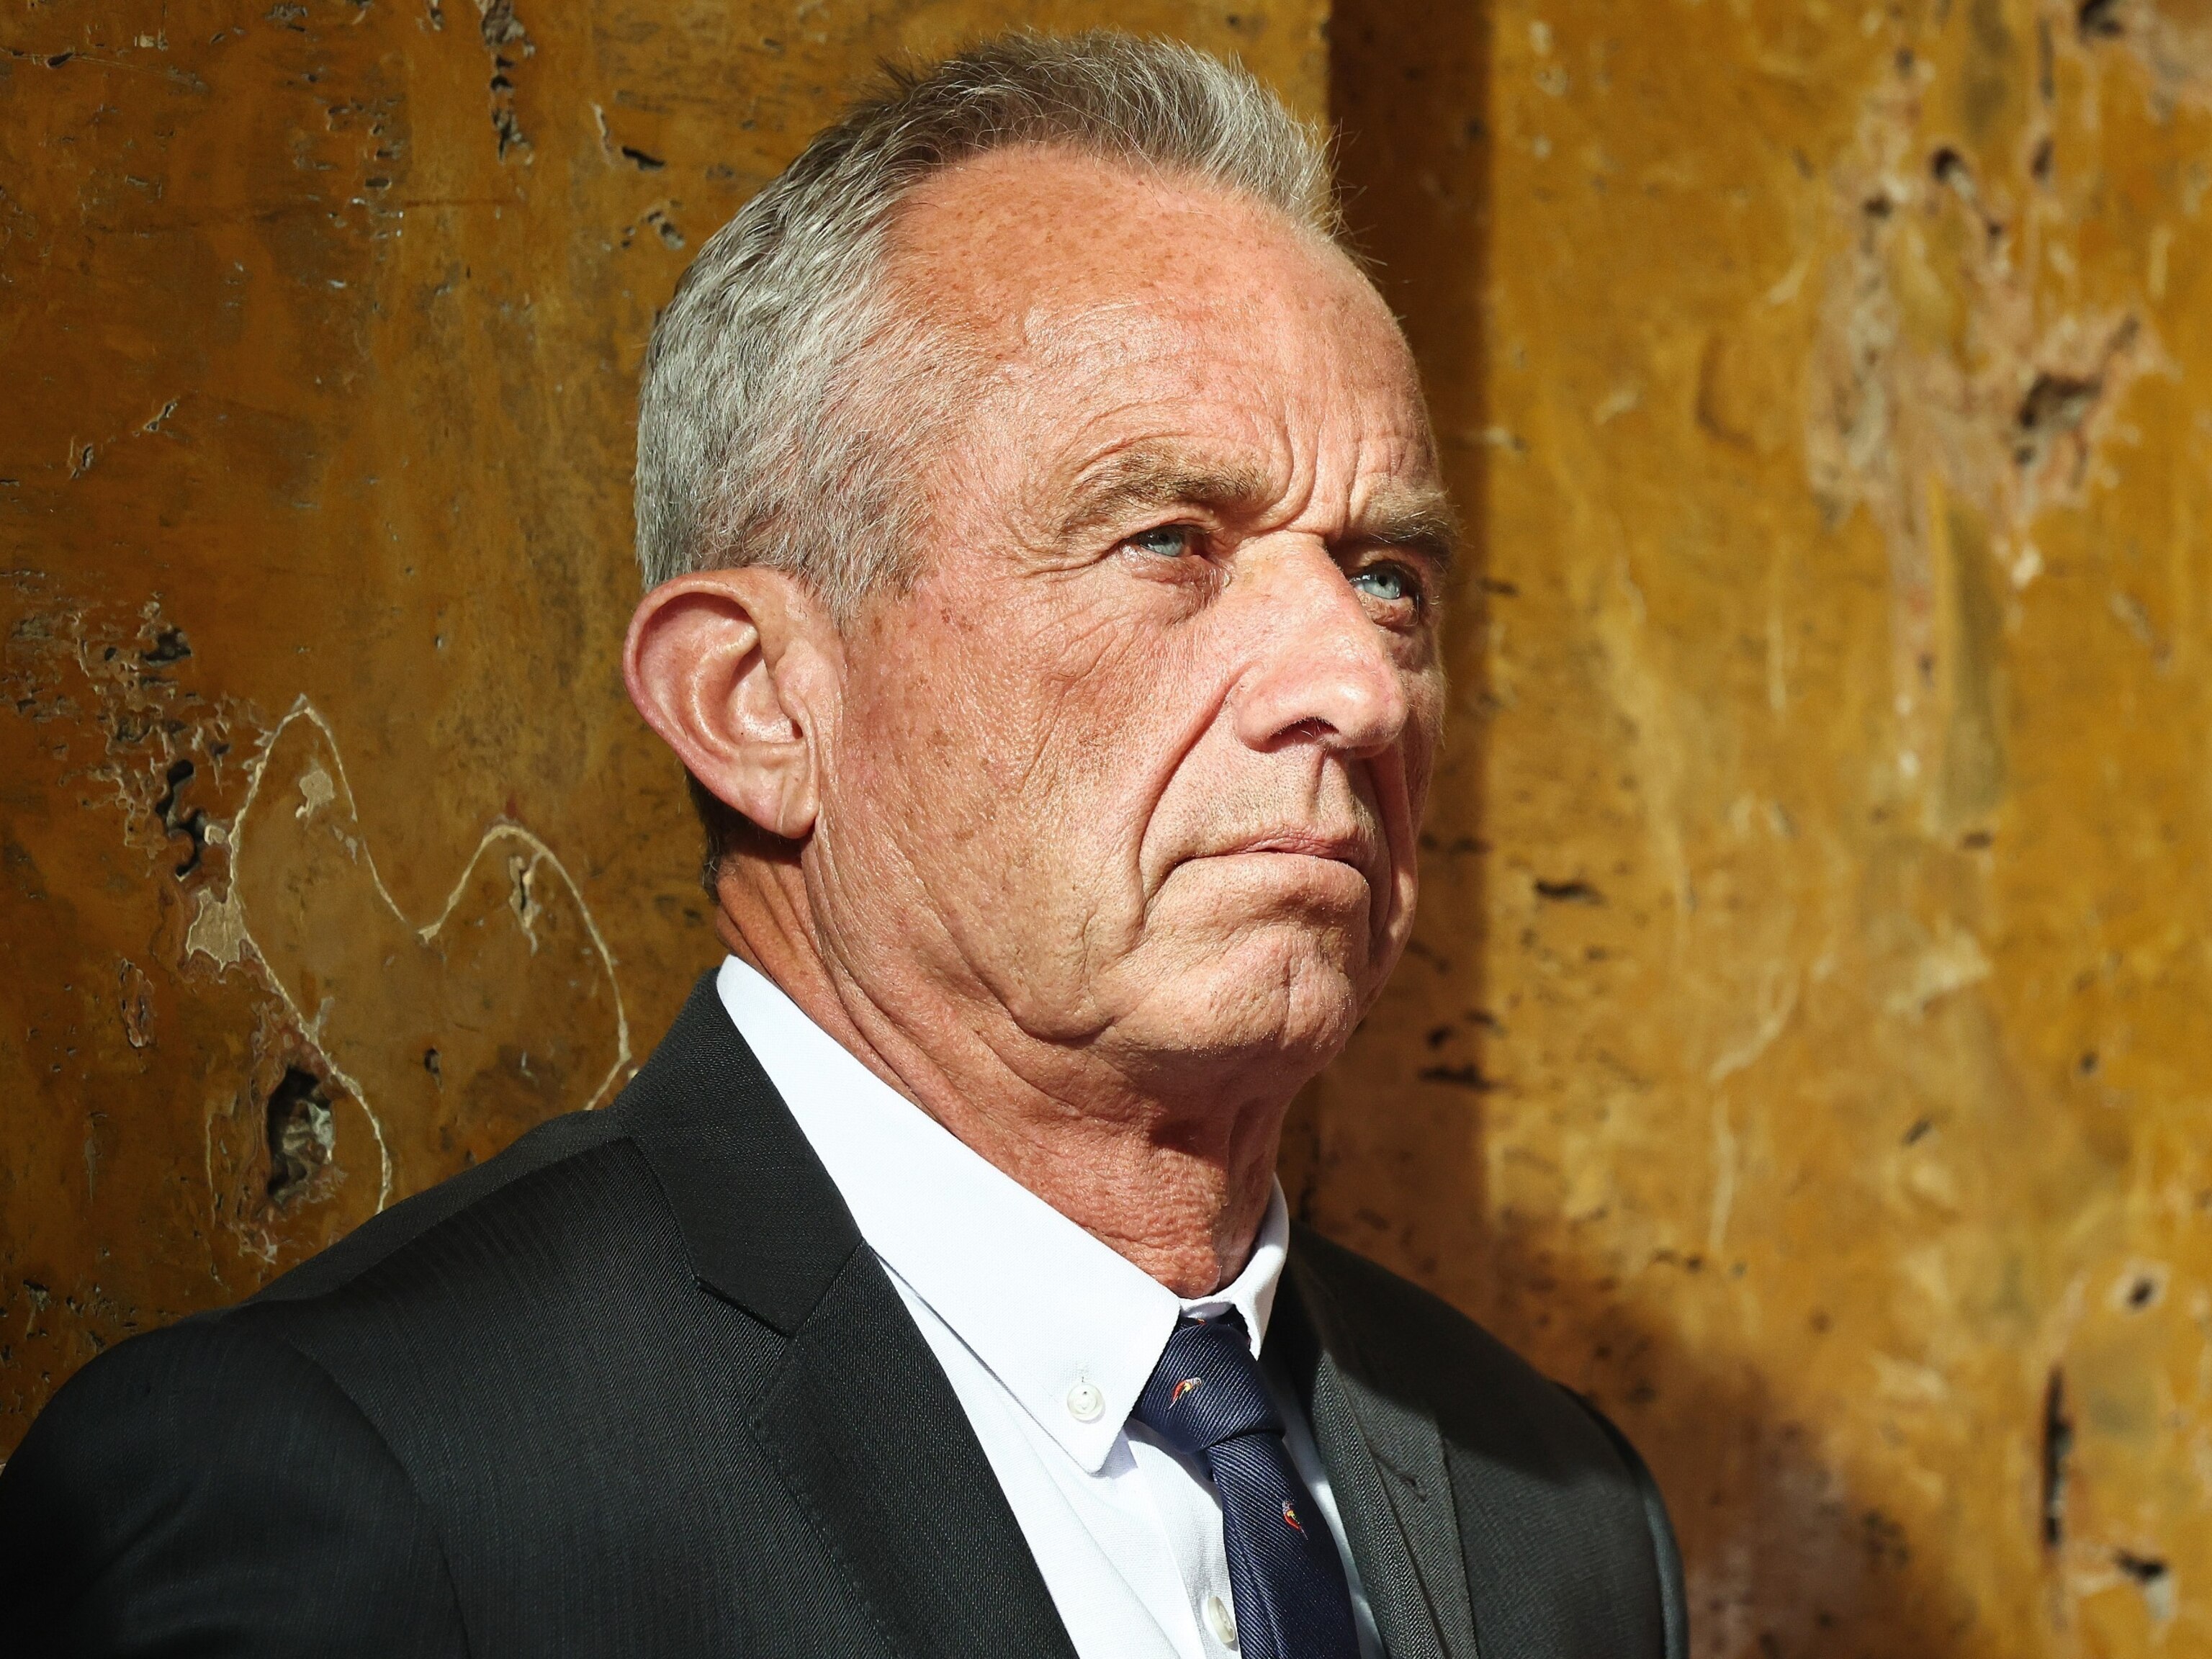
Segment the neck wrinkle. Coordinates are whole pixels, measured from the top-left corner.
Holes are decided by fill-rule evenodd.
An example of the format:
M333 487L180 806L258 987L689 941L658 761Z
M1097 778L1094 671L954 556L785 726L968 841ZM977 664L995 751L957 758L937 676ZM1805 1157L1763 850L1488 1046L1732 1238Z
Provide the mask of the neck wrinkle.
M745 860L718 882L716 930L725 946L777 985L805 1015L886 1084L987 1160L1181 1297L1207 1296L1234 1279L1250 1256L1272 1189L1275 1151L1289 1099L1259 1098L1190 1110L1136 1090L1117 1072L1102 1092L1118 1097L1108 1109L1036 1085L946 1006L932 1011L951 1035L952 1053L940 1055L926 1039L929 1021L896 1018L821 945L797 866ZM963 1056L976 1061L963 1077L951 1068Z

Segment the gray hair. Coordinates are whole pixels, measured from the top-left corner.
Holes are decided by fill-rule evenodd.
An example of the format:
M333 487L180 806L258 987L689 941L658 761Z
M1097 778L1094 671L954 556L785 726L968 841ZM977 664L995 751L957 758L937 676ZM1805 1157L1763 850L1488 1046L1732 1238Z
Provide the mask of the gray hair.
M922 528L910 483L917 441L929 431L945 376L919 372L921 347L943 357L924 320L902 315L883 277L892 220L902 200L933 173L995 149L1024 145L1064 146L1224 188L1272 207L1309 232L1334 241L1341 235L1323 143L1247 71L1183 45L1103 31L1059 39L1016 33L976 46L921 73L888 70L886 83L825 131L702 248L654 329L641 388L635 492L637 553L647 586L698 570L747 563L782 568L808 581L841 618L884 580L904 578Z

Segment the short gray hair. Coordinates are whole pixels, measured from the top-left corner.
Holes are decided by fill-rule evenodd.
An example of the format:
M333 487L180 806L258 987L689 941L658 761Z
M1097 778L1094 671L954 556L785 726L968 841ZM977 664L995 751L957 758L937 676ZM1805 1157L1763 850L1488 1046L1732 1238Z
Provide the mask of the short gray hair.
M1324 143L1247 71L1182 44L1102 31L1056 39L1019 33L978 46L921 73L887 69L885 82L824 131L702 247L653 331L641 398L635 499L638 560L647 587L696 570L743 564L775 566L806 580L841 618L885 579L906 574L921 526L911 483L915 443L930 424L919 382L944 377L885 373L922 341L917 319L902 317L882 276L891 222L901 201L933 173L1003 147L1063 146L1200 181L1255 199L1330 241L1341 236Z

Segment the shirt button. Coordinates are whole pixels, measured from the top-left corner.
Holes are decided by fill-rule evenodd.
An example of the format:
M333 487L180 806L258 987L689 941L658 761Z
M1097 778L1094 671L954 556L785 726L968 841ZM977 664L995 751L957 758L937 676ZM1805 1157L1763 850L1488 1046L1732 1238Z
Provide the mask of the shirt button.
M1070 1414L1079 1421L1087 1423L1097 1420L1104 1408L1104 1397L1097 1387L1087 1382L1078 1382L1068 1392L1066 1397L1066 1406Z
M1204 1617L1211 1632L1224 1647L1233 1650L1237 1647L1237 1637L1235 1621L1230 1607L1221 1596L1217 1594L1208 1595L1203 1605Z

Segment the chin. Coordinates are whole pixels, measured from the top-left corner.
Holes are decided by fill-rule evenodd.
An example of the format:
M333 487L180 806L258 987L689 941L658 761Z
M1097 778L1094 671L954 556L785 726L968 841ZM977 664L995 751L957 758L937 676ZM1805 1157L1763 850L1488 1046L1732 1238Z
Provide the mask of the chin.
M1259 926L1179 972L1156 980L1131 1018L1116 1023L1117 1045L1167 1071L1201 1067L1229 1085L1280 1073L1293 1089L1334 1059L1347 1042L1375 988L1362 930L1353 935L1361 948L1348 951L1341 932Z

